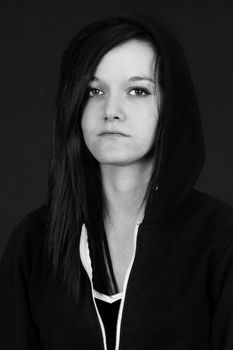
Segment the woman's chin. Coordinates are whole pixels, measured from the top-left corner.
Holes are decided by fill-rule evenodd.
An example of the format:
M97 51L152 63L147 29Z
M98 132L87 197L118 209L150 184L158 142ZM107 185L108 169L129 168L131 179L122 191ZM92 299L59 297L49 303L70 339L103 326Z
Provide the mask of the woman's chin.
M100 165L107 165L124 166L128 165L133 162L131 161L126 159L118 158L113 158L111 159L107 158L109 159L101 159L103 160L99 161Z
M106 154L105 157L99 157L98 159L96 158L100 165L107 165L122 166L126 166L134 164L139 163L141 162L141 158L139 159L135 157L125 156L127 155L113 155L106 157Z
M107 156L106 152L104 155L99 155L96 157L95 157L97 161L101 164L105 164L120 165L122 166L127 164L132 161L132 158L127 156L123 154L108 154Z

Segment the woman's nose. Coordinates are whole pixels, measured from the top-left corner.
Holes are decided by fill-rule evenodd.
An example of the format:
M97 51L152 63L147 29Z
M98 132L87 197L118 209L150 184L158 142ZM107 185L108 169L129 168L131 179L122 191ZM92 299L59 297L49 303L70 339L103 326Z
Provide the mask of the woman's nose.
M104 120L112 121L117 120L122 121L125 119L125 115L123 106L123 102L119 97L113 96L108 96L108 97L105 102L104 115Z

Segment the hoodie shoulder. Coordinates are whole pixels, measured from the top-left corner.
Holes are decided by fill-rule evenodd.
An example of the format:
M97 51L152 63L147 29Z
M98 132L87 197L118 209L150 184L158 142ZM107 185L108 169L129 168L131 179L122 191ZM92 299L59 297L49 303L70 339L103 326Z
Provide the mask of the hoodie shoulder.
M0 315L0 333L1 343L4 349L41 349L38 331L33 320L31 299L33 295L32 290L42 292L46 282L47 284L46 273L48 270L48 265L44 266L42 258L45 216L45 207L41 207L27 215L16 227L13 231L0 261L0 307L1 311Z
M197 198L197 204L198 202L200 207L203 211L203 214L206 214L206 218L211 217L213 220L213 222L221 222L227 226L233 226L233 207L216 197L198 190L195 190L196 200Z
M45 236L46 228L46 206L43 206L31 212L27 215L17 224L15 228L12 232L10 236L6 247L3 253L2 258L3 261L13 257L16 258L21 258L26 255L33 255L35 251L42 251L43 244Z
M46 224L47 214L47 206L45 205L33 211L28 214L28 219L30 223L31 226L39 233L43 234Z
M224 252L233 242L233 209L230 205L215 197L209 194L196 190L195 191L195 196L194 205L192 209L193 214L196 221L197 222L201 223L203 233L208 239L210 246L214 248L216 259L217 261Z

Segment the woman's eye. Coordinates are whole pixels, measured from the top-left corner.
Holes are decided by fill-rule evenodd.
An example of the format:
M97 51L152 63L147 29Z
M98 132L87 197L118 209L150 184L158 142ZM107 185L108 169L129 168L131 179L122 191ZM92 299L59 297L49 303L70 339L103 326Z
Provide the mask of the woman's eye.
M88 93L89 97L91 97L98 96L103 94L103 91L99 90L101 89L93 88L89 88Z
M135 96L144 96L150 94L148 90L144 88L135 87L131 89L130 88L129 94Z

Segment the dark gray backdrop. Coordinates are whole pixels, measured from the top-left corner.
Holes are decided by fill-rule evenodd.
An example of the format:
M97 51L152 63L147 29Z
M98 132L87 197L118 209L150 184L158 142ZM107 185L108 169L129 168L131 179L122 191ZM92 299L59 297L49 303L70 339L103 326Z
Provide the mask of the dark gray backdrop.
M233 0L209 1L167 0L115 2L105 1L85 1L81 2L77 0L37 2L30 0L9 1L1 10L2 37L1 41L1 112L0 145L1 166L0 177L0 220L1 225L0 238L0 256L12 230L27 213L42 205L46 197L51 137L52 116L60 62L62 52L77 29L84 24L117 12L135 11L153 15L164 22L178 37L183 45L189 62L198 96L203 123L206 149L206 160L205 167L197 183L197 188L233 205L233 72Z

